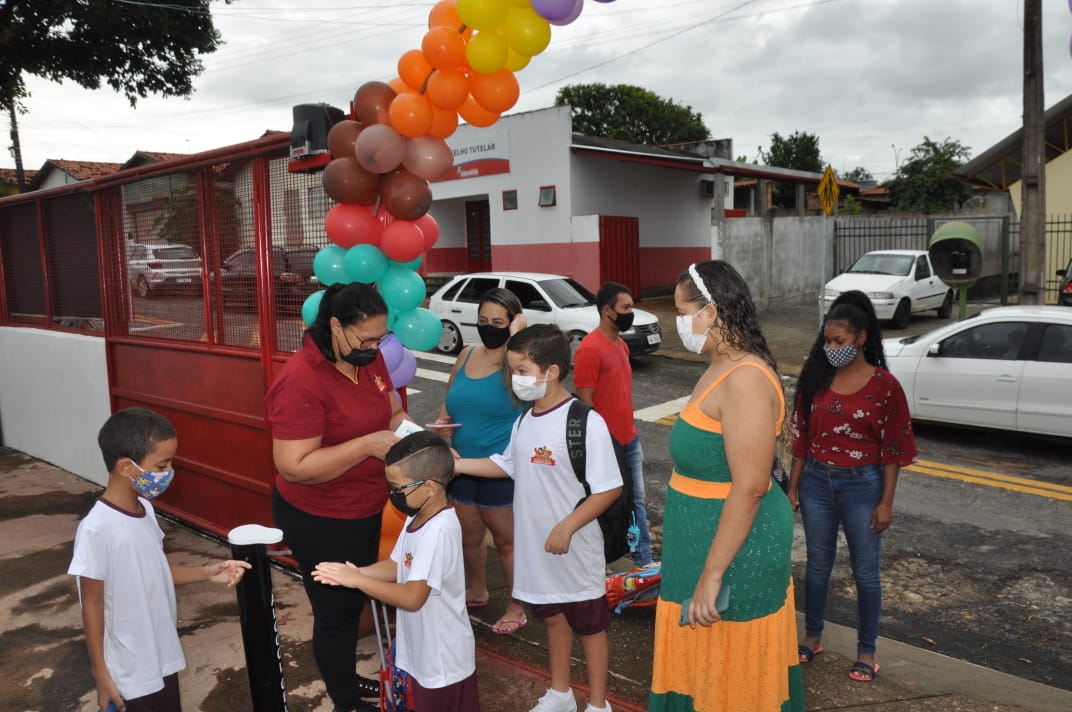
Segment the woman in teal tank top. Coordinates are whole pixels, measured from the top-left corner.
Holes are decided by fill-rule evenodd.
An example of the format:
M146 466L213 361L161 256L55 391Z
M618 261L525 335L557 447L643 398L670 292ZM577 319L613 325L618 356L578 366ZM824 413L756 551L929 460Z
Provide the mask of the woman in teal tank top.
M504 451L509 443L512 426L521 412L522 404L512 393L505 359L506 343L510 336L527 325L520 302L512 292L496 287L483 295L478 310L478 330L482 343L466 347L455 362L437 423L444 425L435 431L450 440L455 450L464 458L482 458ZM464 563L467 577L467 605L472 608L485 606L489 598L486 577L486 557L485 532L491 531L508 590L512 591L513 571L513 481L507 478L491 479L458 475L452 483L448 493L462 526ZM492 629L498 634L513 634L527 623L522 605L510 597L504 614Z

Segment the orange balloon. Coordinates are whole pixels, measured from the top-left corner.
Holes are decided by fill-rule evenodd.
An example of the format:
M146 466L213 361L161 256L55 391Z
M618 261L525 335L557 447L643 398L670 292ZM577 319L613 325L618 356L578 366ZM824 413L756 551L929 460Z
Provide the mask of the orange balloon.
M424 96L414 93L403 93L396 96L389 108L390 125L401 135L410 138L424 135L432 125L433 118L431 105Z
M409 50L402 55L398 62L398 75L409 86L419 90L423 87L433 69L420 50Z
M396 93L396 91L383 82L371 81L364 84L356 91L353 103L356 120L366 126L374 124L384 124L388 122L387 110Z
M484 108L470 95L459 109L457 114L469 124L478 127L488 127L495 123L499 117L498 113L491 112Z
M379 548L377 560L381 561L390 557L392 551L405 523L406 516L389 502L383 508Z
M433 73L427 82L426 96L433 105L443 109L456 110L462 105L469 94L469 80L462 71L455 69L440 69Z
M504 68L492 74L486 74L474 73L470 78L470 90L472 96L478 104L489 112L501 114L514 106L519 98L520 91L518 82L513 72Z
M422 39L422 53L431 66L441 69L452 69L458 66L465 57L465 41L458 32L448 27L441 26L430 29Z
M387 82L387 85L398 94L409 92L416 92L418 88L408 86L401 78L397 77Z
M466 26L461 20L457 11L457 0L439 0L433 7L429 14L428 25L430 29L439 26L445 26L457 31ZM466 41L472 36L473 30L467 27L465 31L460 33Z
M335 124L329 131L327 138L327 142L330 154L334 158L352 157L354 152L354 143L363 126L355 121L344 120Z
M456 110L451 110L443 109L433 105L433 119L432 126L427 130L427 135L443 139L448 137L454 133L458 125L458 114Z

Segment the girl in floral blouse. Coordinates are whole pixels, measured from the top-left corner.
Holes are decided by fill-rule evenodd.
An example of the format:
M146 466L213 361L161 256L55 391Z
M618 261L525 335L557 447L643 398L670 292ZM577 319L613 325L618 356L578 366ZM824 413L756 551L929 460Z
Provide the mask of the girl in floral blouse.
M844 529L857 593L858 621L857 659L848 675L853 681L872 682L879 669L875 655L881 604L881 590L879 568L881 533L889 528L899 468L915 461L916 450L908 406L902 388L886 367L878 321L869 298L863 292L851 291L838 296L800 373L792 422L792 463L788 493L790 503L802 513L807 551L805 582L805 638L799 646L799 662L806 663L823 650L821 642L830 578L836 556L839 524Z

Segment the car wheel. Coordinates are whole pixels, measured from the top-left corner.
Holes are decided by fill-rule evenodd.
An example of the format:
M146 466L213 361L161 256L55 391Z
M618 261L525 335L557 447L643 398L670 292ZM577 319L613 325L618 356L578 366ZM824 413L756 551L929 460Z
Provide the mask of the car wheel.
M568 339L570 351L571 364L575 354L586 334L580 331L572 331L568 333Z
M911 305L909 299L903 299L898 305L894 313L892 321L895 328L900 329L906 328L909 324L911 317Z
M943 319L947 319L951 317L953 309L954 297L953 290L948 291L942 304L937 311L938 316Z
M152 291L148 282L143 276L139 276L136 283L136 295L143 298L148 298L152 296Z
M462 338L459 330L457 326L451 322L444 320L442 323L442 330L441 337L435 349L441 353L451 355L456 354L461 350L462 344Z

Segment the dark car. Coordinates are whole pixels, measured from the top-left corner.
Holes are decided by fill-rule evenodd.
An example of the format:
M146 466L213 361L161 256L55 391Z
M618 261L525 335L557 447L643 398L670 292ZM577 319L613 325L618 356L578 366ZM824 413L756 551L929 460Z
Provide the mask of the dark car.
M1072 306L1072 259L1070 259L1066 268L1061 270L1057 270L1056 275L1062 278L1058 289L1057 304L1064 306Z
M273 275L273 293L277 312L299 313L306 297L322 288L313 271L313 260L319 249L314 246L302 246L295 248L273 247L272 261ZM255 307L257 301L256 280L256 254L253 248L243 248L226 258L221 265L221 290L224 306Z

